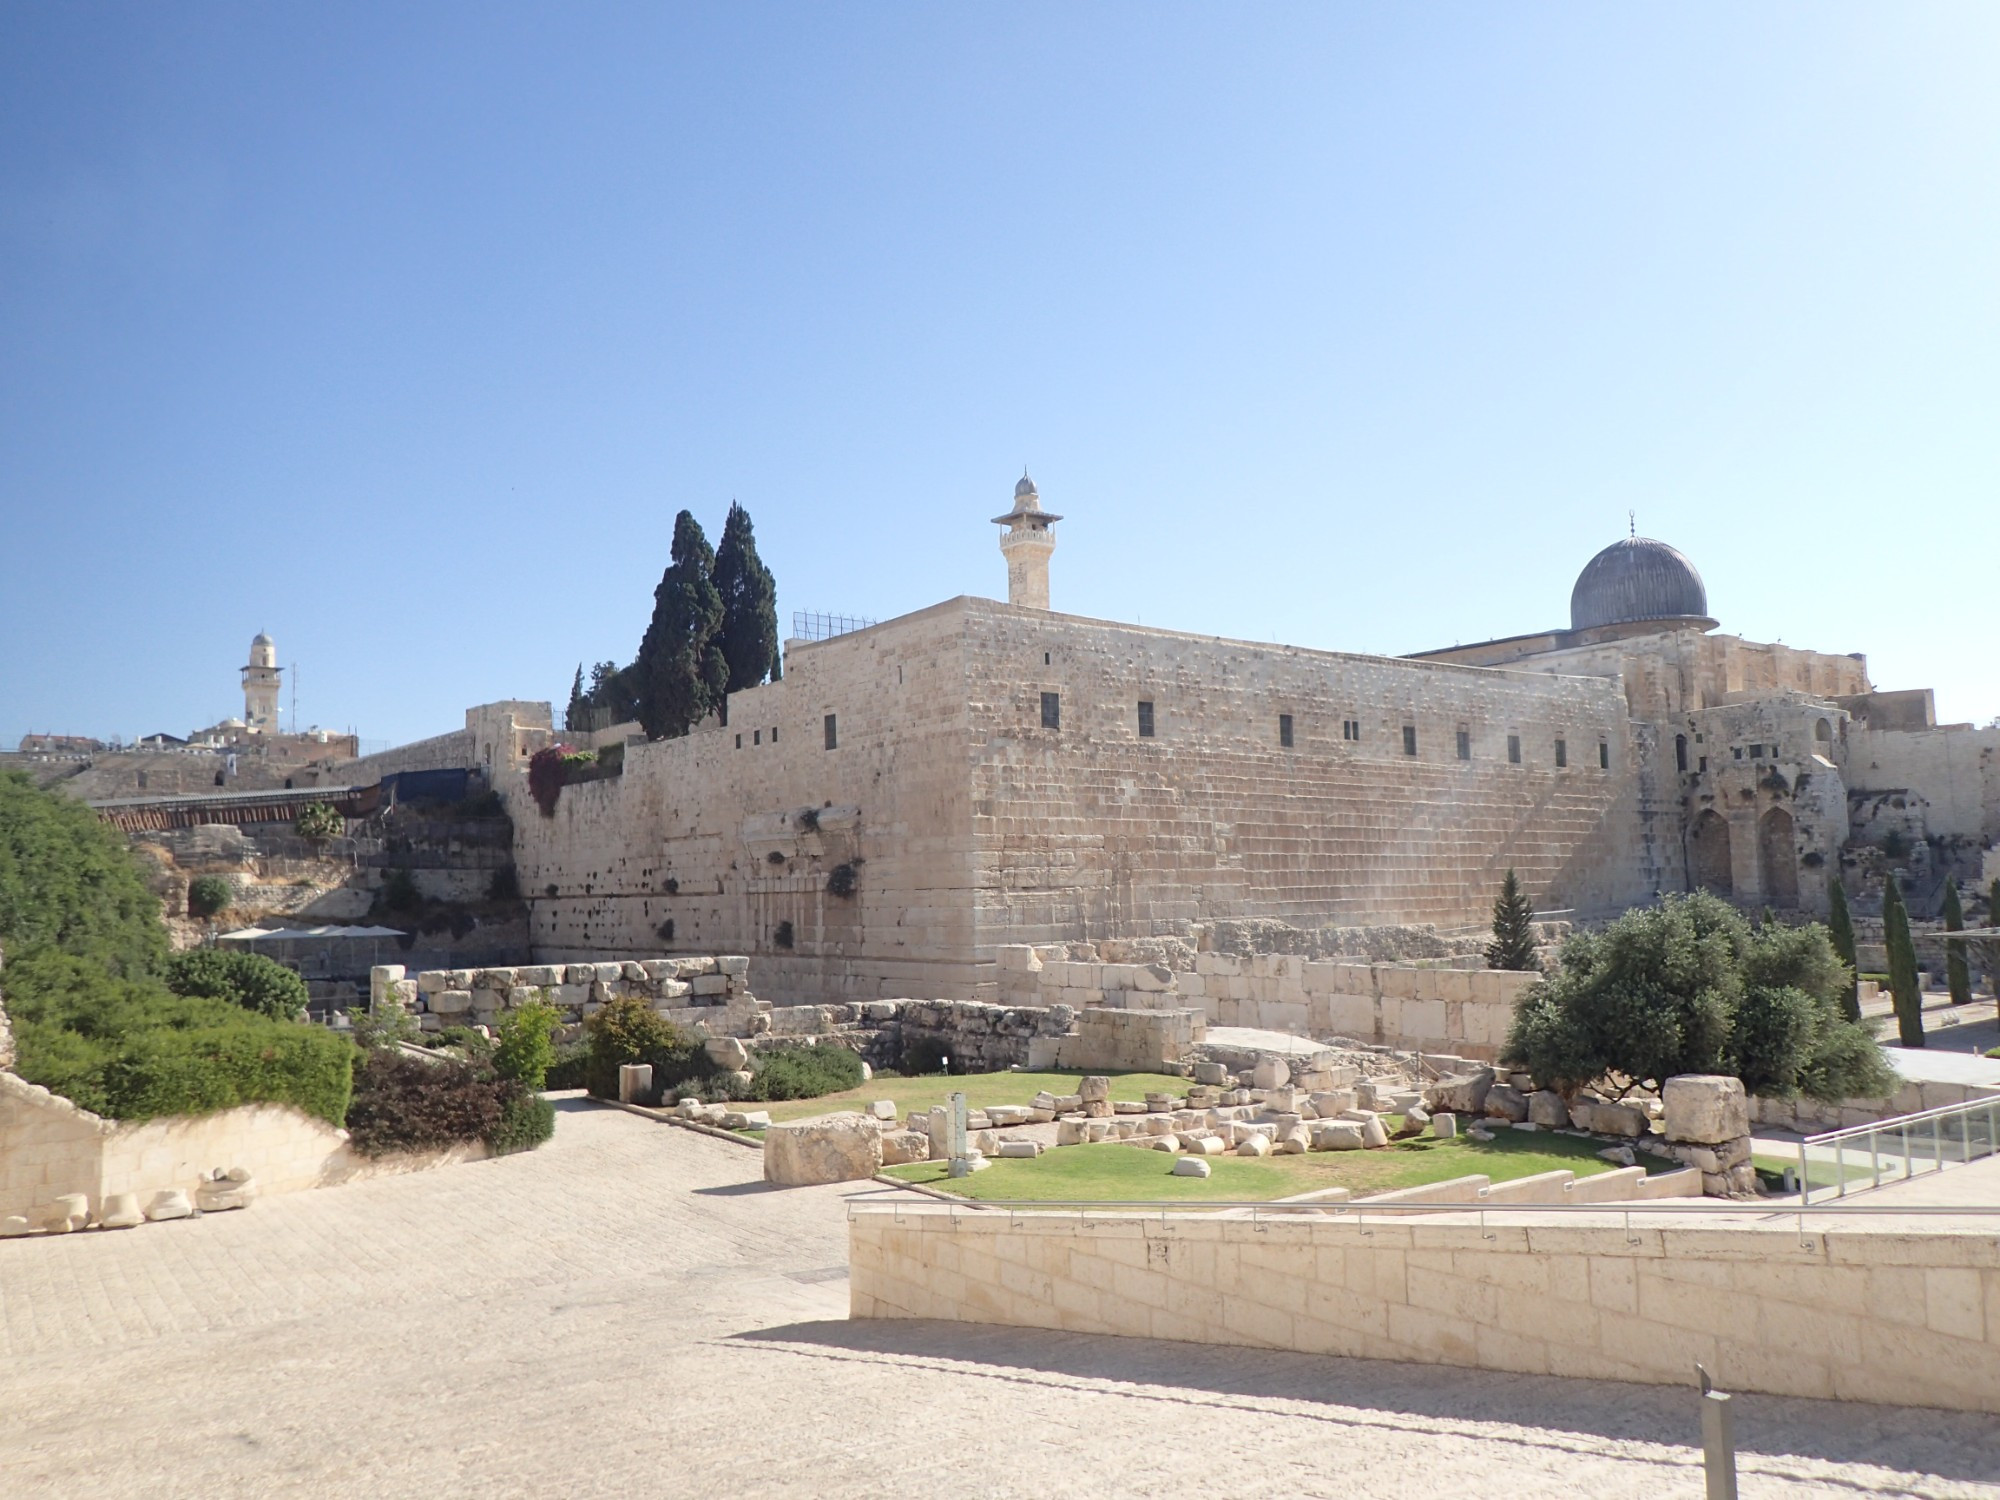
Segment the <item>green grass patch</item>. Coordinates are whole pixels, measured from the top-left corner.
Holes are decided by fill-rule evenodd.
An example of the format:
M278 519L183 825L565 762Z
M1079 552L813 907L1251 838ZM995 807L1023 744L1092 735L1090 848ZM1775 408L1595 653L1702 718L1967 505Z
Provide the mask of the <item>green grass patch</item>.
M1000 1072L955 1076L877 1077L849 1090L812 1099L773 1102L767 1107L773 1122L810 1117L845 1110L864 1109L875 1100L888 1099L896 1102L899 1119L913 1110L942 1106L952 1092L965 1092L970 1108L1030 1104L1037 1093L1046 1091L1057 1096L1077 1093L1083 1072ZM1110 1075L1112 1099L1142 1102L1149 1091L1185 1096L1188 1080L1170 1075L1136 1072Z
M1613 1169L1613 1164L1595 1155L1604 1144L1550 1133L1501 1130L1493 1141L1413 1139L1380 1150L1247 1158L1231 1155L1209 1158L1212 1174L1208 1179L1171 1177L1174 1154L1111 1143L1054 1149L1035 1159L1000 1159L968 1178L949 1180L947 1162L923 1162L887 1169L887 1175L981 1201L1078 1200L1094 1201L1220 1199L1271 1200L1331 1187L1346 1187L1358 1196L1482 1173L1494 1183L1565 1168L1582 1177ZM1651 1172L1672 1170L1677 1164L1641 1154L1639 1161Z
M1809 1159L1807 1166L1808 1184L1811 1189L1834 1188L1844 1180L1850 1184L1866 1181L1872 1184L1875 1171L1867 1164L1849 1161L1843 1165L1832 1161ZM1762 1185L1771 1193L1786 1192L1783 1181L1786 1170L1797 1172L1798 1158L1758 1155L1752 1157L1752 1165ZM1897 1173L1885 1170L1883 1178L1884 1183L1896 1180Z

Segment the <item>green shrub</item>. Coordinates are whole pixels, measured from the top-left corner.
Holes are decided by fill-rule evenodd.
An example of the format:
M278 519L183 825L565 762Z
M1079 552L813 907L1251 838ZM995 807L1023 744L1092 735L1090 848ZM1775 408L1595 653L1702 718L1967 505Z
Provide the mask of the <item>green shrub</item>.
M197 876L188 886L186 904L188 915L197 918L211 917L227 909L233 901L233 891L228 881L218 875Z
M531 1091L544 1088L547 1074L556 1057L553 1035L561 1022L560 1011L540 995L504 1013L499 1019L493 1060L496 1071L503 1077L514 1079Z
M93 961L118 976L135 979L152 971L167 954L168 945L157 902L122 837L80 801L38 788L21 772L0 772L0 940L11 956L44 945Z
M107 1117L135 1120L175 1114L198 1114L251 1102L287 1103L338 1126L344 1116L351 1086L353 1047L327 1029L266 1017L219 998L176 995L154 980L122 980L87 960L43 948L10 957L5 974L9 1013L15 1024L20 1075Z
M225 999L248 1010L279 1019L293 1019L308 1007L309 995L306 983L297 973L264 955L236 950L202 949L173 954L163 967L166 986L178 995Z
M752 1083L746 1088L732 1091L742 1098L773 1101L815 1098L859 1087L863 1081L861 1059L849 1049L836 1046L797 1045L780 1047L754 1054Z
M444 1028L430 1036L429 1045L434 1049L450 1049L467 1061L477 1066L492 1066L496 1048L494 1040L472 1026L458 1025Z
M345 829L345 820L337 809L330 802L314 801L302 808L295 819L294 830L296 834L315 843L322 843L343 833Z
M545 1075L542 1087L547 1090L568 1090L586 1088L588 1083L591 1050L588 1041L578 1040L555 1045L552 1062Z
M423 903L423 897L410 870L400 867L385 873L377 900L383 910L393 912L408 912L417 910Z
M596 1097L614 1099L618 1096L618 1069L622 1064L647 1063L653 1065L655 1086L666 1090L713 1071L698 1037L668 1020L643 1000L629 996L612 1000L588 1018L584 1027L591 1047L586 1086Z
M554 1132L556 1111L549 1101L532 1092L520 1091L502 1100L500 1122L484 1137L494 1153L503 1155L531 1149L549 1140Z
M365 1052L391 1047L401 1042L417 1042L422 1034L418 1021L398 1001L386 1000L372 1010L365 1007L352 1008L346 1011L355 1044Z
M1705 892L1668 898L1658 907L1628 912L1599 934L1579 933L1564 943L1560 972L1530 987L1519 1000L1503 1061L1531 1072L1540 1084L1570 1093L1591 1085L1657 1084L1676 1074L1721 1073L1739 1076L1750 1091L1779 1097L1800 1093L1822 1100L1881 1096L1893 1090L1893 1076L1871 1036L1842 1013L1848 971L1820 925L1792 928L1772 923L1753 930L1732 907Z

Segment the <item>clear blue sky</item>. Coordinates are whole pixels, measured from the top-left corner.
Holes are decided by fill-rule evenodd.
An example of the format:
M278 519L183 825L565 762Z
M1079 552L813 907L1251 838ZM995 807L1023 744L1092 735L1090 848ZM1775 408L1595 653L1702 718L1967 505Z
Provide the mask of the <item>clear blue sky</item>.
M395 741L452 728L471 702L564 695L577 662L632 655L682 506L716 534L732 496L751 509L781 604L886 617L960 593L1005 594L993 527L1025 462L1062 514L1053 600L1075 613L1317 647L1397 653L1564 624L1573 576L1627 521L1695 559L1725 630L1869 657L1880 686L1936 685L1943 717L1992 719L2000 702L2000 8L1989 5L338 5L55 5L4 0L0 48L0 743L32 728L97 734L184 731L241 709L235 670L260 627L300 669L299 719Z

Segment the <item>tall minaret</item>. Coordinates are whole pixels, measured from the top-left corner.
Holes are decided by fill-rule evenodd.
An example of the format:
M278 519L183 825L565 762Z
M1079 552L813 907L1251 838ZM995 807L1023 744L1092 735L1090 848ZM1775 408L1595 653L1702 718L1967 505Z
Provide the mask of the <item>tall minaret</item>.
M993 520L1010 528L1000 537L1000 547L1007 561L1010 604L1045 610L1050 608L1049 563L1056 541L1049 527L1062 517L1042 510L1035 484L1025 471L1016 485L1014 509Z
M249 663L241 670L245 700L245 725L250 732L277 733L279 728L279 709L281 670L276 664L274 643L270 635L260 632L252 641Z

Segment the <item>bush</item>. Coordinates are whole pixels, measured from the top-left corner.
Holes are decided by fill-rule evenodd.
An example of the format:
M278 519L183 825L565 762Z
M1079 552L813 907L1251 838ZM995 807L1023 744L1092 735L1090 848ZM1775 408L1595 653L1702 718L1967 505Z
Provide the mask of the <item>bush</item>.
M496 1049L493 1039L471 1026L459 1025L446 1027L430 1036L428 1044L432 1050L449 1049L466 1061L480 1067L492 1067Z
M211 917L227 909L233 900L233 891L228 881L220 876L209 875L197 877L191 881L187 889L186 908L189 916L199 918Z
M500 1076L514 1080L531 1090L543 1089L548 1072L556 1059L553 1035L562 1020L557 1008L539 996L504 1013L499 1020L497 1042L493 1049L493 1065Z
M322 843L343 833L345 828L345 820L337 809L330 802L314 801L302 808L295 819L294 830L296 834L315 843Z
M393 912L410 912L419 909L423 903L423 897L410 869L400 867L386 872L376 899L383 910Z
M6 970L8 1008L16 1029L19 1074L102 1116L130 1120L207 1112L253 1102L287 1103L338 1126L346 1112L352 1081L353 1047L331 1031L263 1016L222 998L176 995L153 979L123 980L90 961L44 948L11 957Z
M1531 1072L1539 1084L1568 1092L1604 1084L1616 1092L1689 1072L1739 1076L1749 1091L1778 1097L1801 1093L1813 1098L1879 1097L1893 1090L1893 1079L1871 1035L1843 1015L1842 1002L1850 971L1839 961L1823 926L1789 928L1773 923L1753 931L1736 910L1705 892L1627 913L1599 934L1576 934L1564 944L1560 972L1530 987L1518 1004L1503 1061Z
M544 1077L543 1088L549 1090L567 1090L587 1087L590 1061L590 1044L586 1041L579 1040L557 1045L554 1049L553 1060Z
M392 1046L400 1042L416 1042L422 1034L418 1021L398 1001L387 1000L372 1010L364 1007L351 1008L345 1012L352 1029L352 1039L364 1052Z
M553 1104L536 1094L524 1090L502 1100L500 1122L484 1138L494 1154L501 1155L533 1149L551 1138L554 1131L556 1114Z
M845 1047L800 1045L775 1048L754 1054L752 1083L746 1088L734 1091L741 1098L775 1101L815 1098L860 1087L863 1080L861 1059Z
M641 999L627 996L612 1000L584 1021L590 1047L586 1086L596 1097L614 1099L618 1096L618 1068L625 1063L650 1063L654 1068L654 1086L666 1090L713 1071L698 1037L667 1019Z
M167 985L175 994L227 1000L248 1010L279 1019L295 1019L310 1003L307 984L296 972L261 954L231 950L205 949L176 953L165 962L164 977Z
M503 1101L499 1081L456 1059L435 1061L394 1050L382 1049L369 1053L355 1074L353 1099L345 1118L355 1149L371 1156L395 1151L433 1149L484 1139L501 1126Z
M0 940L12 955L44 945L90 960L120 977L137 978L151 972L169 951L158 903L121 836L80 801L38 788L21 772L0 772Z

